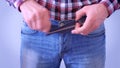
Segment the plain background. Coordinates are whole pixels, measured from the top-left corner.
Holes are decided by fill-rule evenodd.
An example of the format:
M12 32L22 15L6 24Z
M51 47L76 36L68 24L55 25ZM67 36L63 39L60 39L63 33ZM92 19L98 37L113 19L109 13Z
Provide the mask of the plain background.
M0 0L0 68L20 68L20 62L19 58L20 54L20 24L22 21L22 17L20 13L12 7L9 6L4 0ZM120 10L118 10L110 16L105 22L106 32L106 68L120 68L120 40L119 41L120 35ZM65 68L64 65L63 61L61 67L61 68Z

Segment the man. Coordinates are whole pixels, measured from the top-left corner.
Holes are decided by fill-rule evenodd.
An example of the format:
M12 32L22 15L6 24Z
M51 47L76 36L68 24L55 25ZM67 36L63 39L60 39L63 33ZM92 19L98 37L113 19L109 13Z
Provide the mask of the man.
M119 8L118 1L116 0L7 0L7 1L21 12L23 16L24 20L21 32L21 68L59 68L61 60L62 59L64 60L66 67L67 68L104 68L105 62L105 37L104 20L108 17L116 10ZM48 35L45 34L49 33L52 29L53 30L57 27L59 28L61 25L61 23L63 27L66 23L70 22L75 19L76 21L80 19L80 18L85 15L87 16L85 21L82 26L80 23L76 22L75 27L74 29L70 30L69 29L65 31L61 32L56 32L52 34ZM66 22L61 22L61 21L65 21Z

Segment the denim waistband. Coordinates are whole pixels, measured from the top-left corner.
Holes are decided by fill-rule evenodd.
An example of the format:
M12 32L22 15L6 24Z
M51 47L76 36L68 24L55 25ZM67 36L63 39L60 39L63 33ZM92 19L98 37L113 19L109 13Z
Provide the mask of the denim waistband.
M69 23L67 22L63 22L56 20L51 20L52 27L50 28L52 29L62 26L65 24ZM104 23L102 23L97 29L90 33L90 34L95 33L101 32L101 31L105 32L105 30ZM63 20L66 21L72 21L70 20ZM56 27L55 28L55 26L56 26Z

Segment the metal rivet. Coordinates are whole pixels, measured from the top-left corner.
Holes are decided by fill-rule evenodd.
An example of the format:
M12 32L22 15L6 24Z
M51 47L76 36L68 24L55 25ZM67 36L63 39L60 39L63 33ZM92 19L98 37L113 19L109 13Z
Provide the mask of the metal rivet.
M64 23L60 23L60 27L64 26Z

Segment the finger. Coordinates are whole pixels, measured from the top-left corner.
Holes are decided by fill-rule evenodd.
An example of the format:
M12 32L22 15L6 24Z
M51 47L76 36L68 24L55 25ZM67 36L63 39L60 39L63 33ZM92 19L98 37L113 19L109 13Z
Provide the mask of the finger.
M50 30L50 22L47 18L46 20L47 17L43 15L40 15L37 20L37 25L36 25L38 30L46 33L47 32Z
M84 22L83 26L80 27L75 29L76 30L72 31L72 33L77 34L88 35L90 31L91 31L94 24L94 22L92 21L90 16L87 16L85 23Z
M35 17L36 16L32 17L32 20L30 17L30 20L29 25L31 29L36 30L36 21Z
M42 26L43 21L41 19L37 19L36 22L36 28L38 31L42 31L43 29L43 24Z
M50 31L51 25L49 13L50 12L46 11L46 15L45 13L42 18L43 18L44 22L43 32L45 32L46 33Z
M83 8L79 10L76 12L76 18L74 19L79 20L82 16L86 15L86 11L83 10Z
M75 29L76 29L80 28L80 24L78 23L75 24Z
M51 26L51 22L50 21L46 21L46 23L47 23L43 29L43 32L48 33L50 30Z
M47 33L48 32L49 32L51 27L51 23L49 17L49 16L44 17L46 16L42 17L44 18L44 23L43 32Z
M30 21L26 20L25 21L28 27L32 29L32 22L29 20Z
M36 24L36 15L35 15L28 13L29 15L30 16L26 15L26 17L24 17L27 24L30 28L35 30L36 29L35 26L36 28L35 22Z
M81 24L77 23L76 22L75 27L71 32L74 34L78 33L76 31L79 27L80 29Z
M91 15L87 17L85 22L81 28L77 30L81 33L80 34L88 35L92 29L95 24L95 22L91 16Z

